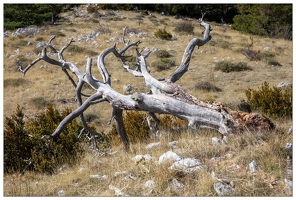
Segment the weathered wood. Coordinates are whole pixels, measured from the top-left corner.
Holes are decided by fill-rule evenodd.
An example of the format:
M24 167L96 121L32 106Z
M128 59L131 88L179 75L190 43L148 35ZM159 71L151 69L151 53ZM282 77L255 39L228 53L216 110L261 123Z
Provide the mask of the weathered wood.
M154 129L158 126L159 121L156 117L155 113L164 114L171 114L187 121L188 127L191 131L195 131L199 127L209 128L219 131L223 136L235 130L239 130L252 124L256 127L260 126L260 122L264 123L264 128L273 128L272 122L254 115L253 117L242 117L234 111L219 104L208 104L199 100L188 93L175 83L178 80L185 74L189 67L191 56L196 46L200 47L206 44L211 38L210 32L211 28L209 24L202 21L200 25L205 28L203 39L193 38L188 44L184 52L180 66L172 75L167 78L157 80L148 72L146 64L146 59L152 51L143 55L138 51L136 51L137 57L136 67L135 71L124 63L125 53L130 47L139 45L140 41L131 44L127 44L122 50L118 51L115 45L105 50L98 56L97 65L103 80L101 81L92 76L92 59L88 58L85 72L81 70L73 63L65 61L62 54L73 41L72 39L59 51L53 47L52 42L55 37L51 37L47 46L58 53L59 60L55 60L48 57L46 53L46 48L42 51L42 55L27 66L24 70L18 62L20 72L25 74L33 65L42 60L51 64L61 67L76 89L76 97L78 101L78 108L64 118L52 135L52 137L57 137L72 120L79 116L81 120L85 130L90 131L86 123L83 115L84 111L92 105L103 102L109 102L113 109L112 117L116 122L116 129L122 140L124 149L129 150L129 140L123 124L122 110L127 110L146 111L153 117L156 123ZM136 77L143 77L146 85L150 90L149 94L143 93L135 93L131 95L125 95L118 92L111 87L111 82L110 75L105 66L104 60L106 56L111 53L121 60L123 68ZM85 95L81 92L83 84L88 84L95 90L94 94L90 95ZM69 75L67 71L70 71L76 75L78 79L77 85ZM87 96L87 99L83 102L81 96ZM150 125L151 130L154 128Z

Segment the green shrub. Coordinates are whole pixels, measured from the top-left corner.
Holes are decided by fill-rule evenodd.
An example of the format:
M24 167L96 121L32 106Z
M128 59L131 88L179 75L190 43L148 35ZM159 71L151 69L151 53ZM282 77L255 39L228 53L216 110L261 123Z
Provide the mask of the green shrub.
M194 28L193 24L189 22L181 22L179 23L178 23L174 29L175 32L180 33L193 34L194 32L193 33Z
M168 52L165 50L159 50L155 52L156 57L161 58L169 58L173 56Z
M169 69L174 66L175 66L175 61L167 58L162 58L159 60L155 61L151 63L151 66L156 68L157 71L161 71Z
M154 34L155 36L155 37L165 40L170 40L172 38L172 34L168 33L165 29L160 29Z
M70 164L74 164L79 157L84 151L82 144L83 140L79 141L78 135L82 127L76 120L72 120L72 122L68 124L64 131L60 135L59 137L49 140L37 140L32 152L31 151L32 159L34 162L34 170L42 172L54 172L57 167L62 165L66 163L70 165ZM48 136L52 134L62 120L71 113L71 110L67 108L61 112L56 109L54 109L52 105L49 105L46 111L37 116L37 118L29 122L26 127L31 134L36 138L40 138L45 135Z
M125 130L129 138L130 143L142 142L148 139L151 135L149 127L146 119L147 115L147 114L143 112L133 111L125 111L123 117ZM117 133L115 123L114 123L111 130L108 134L108 135L107 139L109 144L117 145L121 143L121 141Z
M22 78L15 78L17 79L12 78L10 79L5 79L4 82L4 87L8 87L10 86L14 87L18 87L18 86L27 84L28 81L26 79Z
M25 160L31 159L31 153L30 153L33 148L34 140L32 140L28 131L25 127L25 122L24 120L25 116L23 112L23 108L18 105L15 113L10 117L5 117L4 124L4 157L3 155L4 161L4 173L10 173L24 169L27 164Z
M281 117L292 117L292 86L286 87L287 88L269 87L269 83L265 82L264 82L261 87L257 89L259 90L247 89L245 92L247 99L247 103L252 107L250 108L255 109L263 113L272 117L280 118Z
M23 112L23 109L18 106L15 114L10 117L6 117L5 121L4 140L4 169L5 173L20 171L24 170L28 164L24 160L31 159L32 165L26 170L33 170L38 172L51 173L55 172L61 165L66 164L70 165L75 163L79 157L84 151L82 144L83 140L79 141L77 136L82 127L74 120L70 123L67 126L58 138L50 139L41 139L43 135L48 136L52 134L58 125L71 111L69 108L61 112L55 109L50 105L45 112L40 114L34 119L25 120L25 116Z
M273 58L269 57L265 57L264 60L268 65L277 66L282 66L280 63Z
M90 13L97 13L98 9L99 9L98 6L92 4L87 7L87 12Z
M206 81L201 81L203 82L200 82L195 85L195 89L207 91L210 92L208 91L219 92L223 90L219 88L211 83Z
M237 64L227 61L220 61L216 63L214 70L218 71L219 70L223 72L230 73L228 72L232 72L247 71L251 70L253 69L246 64L248 63L243 62L235 63Z
M151 133L148 124L147 119L147 115L145 112L133 111L126 111L123 117L125 129L131 143L144 142L151 138ZM182 129L187 128L187 122L176 117L171 115L162 115L157 117L160 121L160 126L158 127L160 130L175 131L179 131ZM121 143L121 139L119 137L117 133L115 124L113 124L112 127L111 131L107 134L107 140L109 144L113 145L117 145ZM151 120L151 123L154 123L154 120Z

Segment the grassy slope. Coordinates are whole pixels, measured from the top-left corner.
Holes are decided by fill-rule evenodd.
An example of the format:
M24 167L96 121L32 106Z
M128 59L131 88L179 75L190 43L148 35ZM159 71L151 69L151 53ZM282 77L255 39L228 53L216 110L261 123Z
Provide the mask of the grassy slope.
M287 131L291 124L291 120L279 120L275 122L278 126L280 131L272 132L269 137L264 134L258 139L253 139L253 135L236 136L228 146L217 149L211 146L210 138L218 135L208 131L201 132L199 139L188 135L178 138L180 147L190 151L184 153L186 157L192 156L200 159L210 168L192 176L181 175L176 172L167 172L167 166L156 166L152 164L135 165L131 160L135 155L149 153L156 157L169 150L168 145L149 152L145 149L145 144L134 144L131 153L123 153L119 147L114 147L113 151L119 151L114 156L94 158L90 152L77 167L64 170L65 175L50 177L44 175L28 174L23 178L12 176L5 177L4 187L5 195L22 196L31 195L35 196L44 195L56 196L59 189L67 190L67 195L84 196L113 196L114 192L108 189L109 184L116 185L130 195L137 196L149 195L168 196L174 195L191 196L211 196L216 195L213 189L213 181L210 174L212 170L223 177L229 175L227 168L233 167L236 185L236 196L280 196L285 195L283 182L285 161L281 153L269 155L272 151L277 151L276 147L281 148L288 142L292 141L292 136L282 135L276 133ZM253 50L263 51L263 47L271 47L271 52L276 54L275 59L283 65L280 67L270 66L263 62L248 61L246 57L238 51L250 42L249 36L234 31L228 26L223 26L212 24L212 41L199 49L195 49L190 65L189 71L177 83L199 99L204 100L213 99L224 104L235 105L245 98L244 92L248 87L257 89L265 80L275 87L279 82L292 82L292 41L278 40L254 36L254 43ZM111 14L108 20L100 20L100 24L90 18L71 18L72 24L65 22L58 26L45 28L38 34L31 38L18 38L10 36L4 39L4 80L11 79L23 78L22 74L16 70L15 60L19 55L12 53L19 46L23 55L33 50L39 37L46 41L53 35L64 29L66 37L58 37L54 42L57 48L65 44L70 37L84 36L102 27L110 29L112 33L99 36L94 40L86 42L75 42L74 44L99 53L115 43L106 41L113 37L121 38L124 25L145 32L149 35L142 38L134 36L129 39L136 41L140 39L142 43L140 47L156 48L169 51L174 57L176 64L180 63L183 52L189 40L193 37L201 38L203 30L198 26L196 20L192 19L192 23L196 24L193 35L184 35L174 32L174 26L183 20L167 16L163 16L153 13L154 18L147 16L142 16L142 23L138 24L140 13L117 11L122 19L117 22ZM46 63L38 63L25 76L26 83L16 87L4 87L4 115L9 116L15 111L17 103L24 107L25 115L30 116L43 111L30 101L35 97L40 97L60 108L69 107L76 109L76 102L64 104L58 101L58 97L71 100L75 97L75 90L61 70ZM139 91L146 91L143 80L124 72L119 62L111 55L106 58L106 66L113 78L120 81L112 83L113 88L123 92L122 85L131 84ZM236 62L248 62L254 71L225 73L213 70L215 65L214 59L223 60L232 60ZM109 129L106 123L111 113L111 108L106 103L93 106L87 113L92 114L98 114L99 118L96 122L100 124L99 129ZM246 180L253 178L246 171L248 163L257 157L263 167L257 175L256 187L246 185ZM75 62L82 70L86 64L87 53L70 53L66 50L64 54L65 60ZM220 92L203 92L194 89L196 84L201 81L209 81L223 90ZM115 171L129 170L133 176L139 177L135 181L125 182L113 177ZM185 185L186 190L177 193L170 190L167 182L174 176ZM174 34L174 41L165 41L155 38L154 33L160 28L164 28L169 32ZM155 190L149 194L141 189L141 185L153 177L157 177L158 184ZM157 78L165 77L172 73L175 69L159 72L150 67L151 74ZM89 174L106 174L110 177L107 182L89 179ZM226 156L226 160L222 162L210 163L209 159L216 156ZM156 60L156 56L152 53L147 60L148 64ZM161 139L166 144L176 138L167 137ZM33 41L33 46L21 45L23 41ZM100 79L100 75L94 65L93 74ZM76 174L81 167L87 168L84 173ZM25 64L34 60L37 56L30 56ZM123 48L123 44L119 42L116 47ZM243 146L241 140L247 141ZM18 187L10 187L13 183ZM95 40L99 47L94 46ZM241 169L235 169L237 164ZM221 48L223 42L227 44Z

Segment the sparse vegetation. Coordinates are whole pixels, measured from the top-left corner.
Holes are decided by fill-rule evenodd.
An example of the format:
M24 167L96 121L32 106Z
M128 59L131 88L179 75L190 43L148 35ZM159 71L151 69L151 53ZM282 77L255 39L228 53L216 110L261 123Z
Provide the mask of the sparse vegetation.
M223 72L229 73L232 72L249 71L253 69L252 68L248 66L249 65L245 62L234 63L229 61L219 61L218 63L217 61L215 68L213 69L217 71L219 70Z
M20 168L7 171L3 177L3 196L59 196L59 191L63 190L66 196L116 196L115 192L108 185L114 185L130 196L218 196L212 186L218 181L212 177L213 171L218 178L231 180L235 191L232 196L291 196L284 181L287 176L287 156L293 159L292 152L285 150L285 145L293 140L293 134L285 134L292 125L292 117L272 117L277 129L268 132L260 131L229 135L227 144L214 146L210 138L222 136L216 132L200 128L197 133L188 133L186 121L167 115L160 115L160 137L150 139L150 131L147 127L146 112L136 116L129 112L129 116L135 125L124 122L129 127L134 138L130 152L123 152L118 134L109 134L114 127L108 124L112 110L105 104L91 106L91 113L85 115L86 120L107 136L112 136L107 150L100 152L89 149L81 155L53 159L53 163L59 163L55 166L50 166L50 156L35 152L36 160L45 156L44 162L39 164L37 172L28 170L20 177L19 173L28 163L21 159L15 159L15 153L8 159L11 165ZM22 146L15 145L21 138L38 131L38 139L43 129L48 135L52 133L51 128L59 123L51 118L64 118L66 114L57 115L53 112L32 125L29 131L22 126L27 120L47 110L46 104L38 108L31 102L32 94L48 102L56 102L58 98L73 99L75 94L75 88L58 68L51 66L40 69L40 65L33 66L31 71L24 76L17 71L16 59L20 58L24 66L36 59L41 50L30 56L23 56L27 52L32 50L22 42L20 46L21 54L13 53L19 41L31 41L35 46L39 41L47 42L51 31L57 33L64 29L66 38L77 38L93 31L102 33L91 42L75 42L76 47L68 47L64 53L66 60L77 64L84 72L87 56L96 56L94 52L100 53L114 44L120 49L125 45L120 42L109 42L111 37L120 37L125 26L147 32L147 36L139 38L135 35L128 39L135 41L141 40L141 47L161 49L152 53L146 61L152 64L148 71L159 79L176 70L172 67L161 70L152 66L154 60L179 63L190 36L182 34L175 36L174 41L153 37L160 24L164 25L167 32L173 32L179 19L169 15L165 16L153 12L152 16L142 15L138 12L114 11L110 10L115 4L99 4L99 11L103 16L95 27L93 22L94 18L83 18L78 15L73 19L73 10L62 15L67 20L59 25L48 27L28 39L26 35L19 37L12 37L13 30L4 39L4 63L3 67L4 85L3 107L5 116L9 116L11 128L6 129L6 120L4 134L4 148L19 148L41 140L31 141L22 140ZM185 78L177 83L192 95L207 103L220 102L224 105L230 104L246 97L245 89L260 87L263 80L273 84L292 81L293 62L293 42L289 40L271 39L257 36L253 48L258 59L251 60L242 54L241 40L248 40L248 36L241 34L227 26L211 23L213 29L211 41L206 45L195 49ZM133 77L122 69L114 55L106 57L113 88L120 91L123 84L130 84L140 92L147 93L142 77ZM170 162L159 166L158 157L171 149L183 158L189 157L200 159L205 168L194 173L187 173L177 170L168 170ZM80 123L66 128L71 136L62 139L54 152L48 152L55 156L56 152L68 154L68 150L59 149L63 147L70 149L84 147L89 148L77 136L81 130ZM225 73L214 70L213 56L221 60L231 56L234 65L240 62L251 64L253 70L240 73ZM205 92L195 88L198 83L205 83L206 81L220 88L220 92ZM73 100L56 104L54 109L61 111L68 107L73 110L77 108L77 102ZM136 155L144 155L149 153L153 158L152 162L145 160L135 163L133 159ZM15 118L14 109L17 103L24 106L24 111L28 117L23 117L19 112ZM255 175L248 170L248 164L255 159L259 167ZM283 67L267 67L267 58L278 60ZM175 178L185 187L181 190L174 190L170 183ZM248 112L250 104L247 100L236 105L240 110ZM143 184L149 180L154 180L156 184L153 189L144 189ZM193 37L202 38L200 27L195 26ZM19 130L17 138L7 142L7 135L13 138L12 129ZM160 142L160 146L146 150L146 145L153 142ZM89 175L108 175L107 180L93 179ZM115 173L125 171L133 178L126 180L125 175L115 176ZM95 61L92 74L101 81ZM277 53L261 51L264 46L270 46ZM132 67L136 57L132 56L125 61ZM286 98L290 100L292 88L287 88ZM64 44L65 37L58 35L57 40ZM120 16L121 21L109 20L107 18ZM161 12L164 5L156 4L155 7ZM176 148L168 144L177 141ZM252 111L261 112L258 108L252 107ZM134 55L134 52L126 52L126 56ZM81 5L78 9L86 9L86 5ZM213 19L207 12L206 19ZM37 145L42 148L45 141ZM51 171L53 175L49 175L44 171ZM26 151L22 151L26 160ZM226 70L233 70L229 65ZM272 93L270 86L267 93ZM86 83L83 89L88 90ZM69 167L61 167L67 163ZM282 110L291 110L287 107ZM7 160L6 153L3 158ZM285 93L282 89L281 96Z
M164 29L158 29L157 33L156 31L154 35L156 36L155 37L165 40L170 40L172 38L172 34L168 32Z
M209 82L205 81L204 82L200 82L195 85L195 89L207 91L210 92L208 91L218 92L222 91L222 89L216 86Z
M5 79L4 82L4 87L10 87L8 86L17 87L23 85L28 83L28 82L27 80L23 78L19 78L15 79L16 78L11 78L9 79Z
M167 70L175 66L175 64L174 60L166 58L162 58L159 60L155 61L151 63L151 67L157 68L155 69L159 72L162 71Z
M178 33L192 34L194 33L193 29L194 31L194 27L192 23L190 22L183 22L185 21L178 23L174 29L174 31Z

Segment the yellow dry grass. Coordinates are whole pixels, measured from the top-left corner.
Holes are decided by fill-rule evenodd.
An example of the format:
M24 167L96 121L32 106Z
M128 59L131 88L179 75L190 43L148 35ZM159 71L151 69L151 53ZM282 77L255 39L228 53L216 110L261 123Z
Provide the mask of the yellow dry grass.
M265 145L263 153L267 155L274 150L270 144L260 140L256 145L249 141L248 147L241 147L241 140L250 141L253 135L234 136L229 145L218 149L212 146L210 138L218 135L210 131L206 131L197 136L189 135L183 132L178 139L180 149L187 150L181 156L201 159L208 168L191 175L185 175L181 173L167 170L169 165L157 165L153 163L145 163L135 164L131 159L136 155L149 153L157 158L169 149L168 144L156 149L146 151L145 144L133 144L129 153L123 152L120 147L113 147L112 152L118 152L111 156L99 157L93 152L88 152L76 166L62 170L60 174L53 176L31 173L26 173L22 178L15 174L4 176L4 196L57 196L58 190L65 190L67 196L114 196L114 192L107 187L111 184L121 189L126 193L132 196L216 196L213 186L214 181L211 177L211 171L222 177L231 175L236 185L235 196L286 196L283 180L283 169L274 168L278 171L260 169L256 176L255 185L247 185L247 181L255 178L247 173L246 167L253 157L258 158L262 164L268 165L284 163L284 158L270 157L270 161L262 156L258 149L260 145ZM102 35L90 41L72 43L99 53L116 43L119 49L125 47L123 43L110 41L112 37L121 38L124 25L148 33L144 38L130 37L131 41L142 40L140 48L144 47L155 48L169 51L174 57L176 64L180 63L185 48L192 37L202 38L202 29L198 25L194 30L194 35L187 35L174 33L174 25L183 20L153 13L158 22L158 27L146 16L142 16L141 24L136 18L141 14L133 12L116 11L123 19L119 21L109 20L100 20L100 24L91 19L73 18L71 25L67 22L58 26L48 26L44 31L31 38L20 38L10 36L4 39L4 80L23 78L28 81L21 86L15 87L10 86L4 88L4 115L9 116L13 114L18 104L24 108L24 112L28 117L37 114L44 110L38 110L30 100L35 97L42 97L59 108L69 107L73 109L77 108L77 103L73 101L75 97L75 89L60 68L41 62L32 67L25 75L17 71L16 59L20 56L32 51L37 43L36 39L41 37L47 42L52 34L64 30L65 37L57 37L53 42L58 49L65 45L69 38L85 36L100 27L108 27L112 33ZM224 104L235 104L246 98L244 91L248 88L258 88L265 80L275 87L280 82L292 83L292 41L264 38L253 35L254 41L253 50L263 51L264 47L271 47L271 52L275 53L275 59L283 65L280 67L270 66L263 62L250 61L238 50L246 46L250 41L248 36L232 30L229 26L222 26L218 24L212 24L212 42L226 41L229 45L229 49L207 44L195 50L192 57L189 70L177 83L189 93L201 100L213 99ZM130 84L140 92L148 92L141 78L137 78L124 71L117 59L112 55L108 55L105 62L108 70L112 77L112 87L123 94L123 85ZM239 62L246 62L254 69L250 71L225 73L218 71L214 71L215 64L214 60L224 60ZM85 112L99 115L100 124L98 131L107 130L111 127L106 125L111 115L111 108L106 102L94 106ZM81 69L85 69L87 56L83 53L70 53L65 50L64 56L66 60L77 64ZM202 92L195 89L195 84L201 81L208 81L223 89L221 92ZM155 37L154 32L163 27L169 32L174 34L174 39L170 41L164 41ZM269 136L276 141L279 148L292 140L291 135L285 137L273 132ZM114 172L128 170L137 180L123 181L122 177L114 177ZM174 177L184 184L184 190L174 192L168 183ZM175 69L158 72L150 67L151 74L156 78L163 78L173 73ZM151 192L142 188L143 183L151 179L156 180L156 186ZM291 125L291 120L283 120L276 123L284 133ZM108 175L108 180L94 180L89 177L93 174ZM210 162L209 159L214 156L226 156L226 160L219 162ZM102 80L94 61L92 70L95 77ZM159 138L162 144L166 144L176 138L168 137ZM31 41L34 46L18 46L22 40ZM157 60L156 56L152 53L147 59L148 65ZM26 65L38 57L36 56L27 56ZM70 101L66 104L59 102L59 97ZM22 50L20 54L13 53L17 46ZM132 50L126 54L135 55ZM78 174L80 168L86 169ZM195 19L191 19L193 23L197 24ZM94 47L94 41L99 45ZM160 22L165 20L166 24Z

